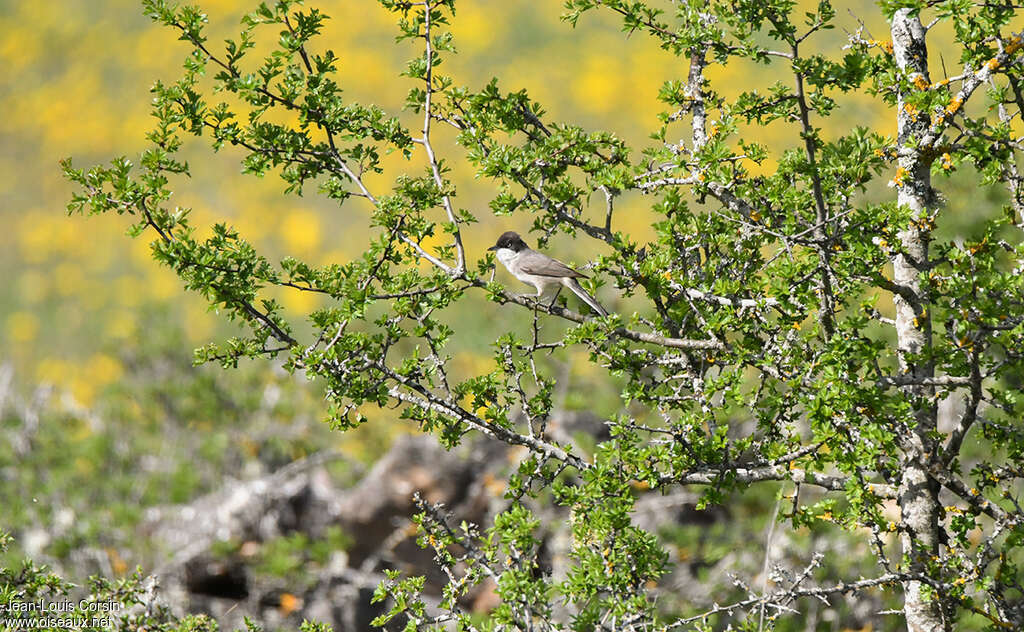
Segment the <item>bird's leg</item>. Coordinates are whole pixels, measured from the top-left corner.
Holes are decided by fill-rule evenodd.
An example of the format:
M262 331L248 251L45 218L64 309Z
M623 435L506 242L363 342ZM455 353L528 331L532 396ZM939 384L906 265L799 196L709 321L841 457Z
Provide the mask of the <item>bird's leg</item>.
M535 294L527 292L521 293L513 293L514 296L518 298L527 300L532 299L536 299L539 294Z
M556 291L549 305L549 309L555 307L556 302L562 288L563 287L559 286Z

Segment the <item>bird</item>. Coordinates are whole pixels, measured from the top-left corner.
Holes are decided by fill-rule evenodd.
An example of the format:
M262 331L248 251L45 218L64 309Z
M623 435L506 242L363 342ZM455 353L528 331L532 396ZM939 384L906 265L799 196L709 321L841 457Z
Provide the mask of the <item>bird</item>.
M494 245L487 250L495 252L498 259L514 277L526 284L535 287L537 291L536 298L539 300L554 289L568 288L600 316L608 316L609 312L578 284L577 278L588 278L583 274L563 263L540 252L530 249L517 232L509 231L502 234ZM557 297L557 291L552 303Z

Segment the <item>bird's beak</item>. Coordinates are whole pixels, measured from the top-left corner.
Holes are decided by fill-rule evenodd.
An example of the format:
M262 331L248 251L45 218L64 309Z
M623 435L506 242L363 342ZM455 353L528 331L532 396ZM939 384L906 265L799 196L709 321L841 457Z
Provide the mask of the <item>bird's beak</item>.
M493 246L486 249L489 251L496 251L499 247L496 245Z

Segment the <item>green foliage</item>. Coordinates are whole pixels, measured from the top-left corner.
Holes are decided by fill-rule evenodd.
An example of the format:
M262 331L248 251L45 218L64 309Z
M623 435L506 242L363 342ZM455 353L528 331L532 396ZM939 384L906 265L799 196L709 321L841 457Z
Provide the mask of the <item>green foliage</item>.
M173 616L167 607L154 599L152 587L141 575L140 570L115 582L98 576L90 578L86 593L72 593L75 587L47 569L27 559L18 566L0 565L0 604L4 626L13 629L65 630L71 627L89 632L111 631L126 632L143 629L165 632L215 632L219 629L216 621L204 615L188 616L180 618ZM0 531L0 554L5 553L11 542L8 532Z
M46 524L47 541L41 546L50 559L72 568L83 550L93 550L120 575L157 555L137 533L149 508L187 502L220 488L224 479L241 476L243 471L268 471L329 446L330 432L316 421L322 410L317 391L268 366L248 366L228 375L214 367L193 367L183 348L184 333L173 328L164 312L154 311L142 317L151 335L130 348L114 352L128 371L118 382L102 391L102 404L87 408L56 396L50 387L41 386L28 398L9 393L0 404L0 426L9 440L0 445L0 463L6 478L0 489L5 528L24 534ZM24 554L16 548L0 559L12 565ZM378 448L369 448L372 457Z
M312 539L299 532L264 542L259 554L254 561L254 571L288 580L290 586L298 585L301 581L301 571L305 570L310 562L323 567L329 560L331 553L344 550L351 546L351 537L346 535L338 527L330 527L321 539Z
M421 503L421 538L449 579L437 614L423 598L424 580L391 573L373 598L392 605L376 622L404 621L407 629L476 628L458 600L488 576L503 601L482 627L496 629L787 628L782 616L812 599L880 589L887 607L903 595L905 615L914 629L1020 625L1020 586L1011 580L1021 559L1019 485L1024 467L1017 386L1024 364L1022 205L1011 106L1020 109L1021 37L1003 32L1020 9L960 3L884 3L895 41L884 43L854 32L846 50L808 53L838 21L828 1L804 13L791 0L673 3L668 11L637 1L568 0L565 19L574 24L596 9L615 13L627 33L643 32L690 67L686 77L667 77L659 97L667 108L647 147L633 148L615 133L549 120L541 103L495 79L475 91L436 71L456 52L449 31L453 1L380 2L398 22L398 39L420 47L404 74L413 84L404 105L423 122L412 129L382 108L343 100L333 52L312 53L326 16L295 1L260 6L221 49L209 42L200 10L148 0L146 13L181 34L191 49L180 81L154 87L155 129L137 170L126 158L84 171L64 161L65 175L79 187L68 208L73 212L128 214L135 234L153 237L153 256L247 333L197 351L197 361L236 366L240 358L276 357L323 384L337 428L365 424L367 406L401 406L403 416L450 447L474 432L527 450L506 494L511 504L489 527L450 524L440 508ZM671 569L664 541L633 525L637 493L700 486L699 509L731 504L750 489L793 487L786 521L795 529L834 526L859 536L878 564L870 578L853 578L831 561L832 576L814 582L823 554L777 569L731 604L694 607L662 583ZM259 177L273 171L297 195L310 183L339 204L368 203L374 228L362 257L318 268L297 257L271 263L224 223L200 240L186 210L168 208L170 179L189 172L175 156L184 135L209 136L214 150L236 145L245 171ZM593 241L602 249L589 268L591 289L612 286L636 307L600 319L515 296L486 277L491 255L472 260L463 235L477 215L456 206L457 192L432 140L439 125L453 132L478 177L495 183L491 212L528 218L541 246L557 232ZM584 350L593 368L622 383L621 405L608 438L588 452L548 433L556 378L544 355L562 357ZM948 219L928 178L970 163L981 187L1003 188L1013 199L1004 217L979 222L970 237L940 237ZM455 305L499 301L533 324L529 333L495 331L493 367L471 372L453 362L460 328L446 319ZM926 12L954 28L967 70L960 77L931 82L918 14ZM830 137L820 127L848 95L862 92L890 105L898 131L895 138L856 125ZM541 567L541 506L571 517L570 565L560 582ZM727 99L708 78L713 67L738 63L779 66L791 81L753 88ZM649 242L617 229L616 200L646 193L658 217ZM269 289L319 293L327 306L308 315L309 335L285 317ZM383 172L388 151L417 162L386 191L371 188L363 174ZM787 125L792 142L769 148L746 130ZM939 425L938 403L953 396L963 407ZM988 108L964 109L983 83L990 84ZM274 558L274 569L290 571L296 542ZM257 56L256 40L277 34L271 52ZM547 324L559 317L572 324L553 334ZM888 171L895 199L879 185Z

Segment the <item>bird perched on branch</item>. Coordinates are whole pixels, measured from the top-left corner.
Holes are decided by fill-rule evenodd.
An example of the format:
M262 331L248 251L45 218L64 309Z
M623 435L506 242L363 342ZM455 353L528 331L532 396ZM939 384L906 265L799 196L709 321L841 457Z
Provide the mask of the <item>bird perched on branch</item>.
M588 278L583 274L561 262L535 250L530 249L517 232L509 231L501 235L494 246L487 249L496 252L497 259L519 280L536 288L537 292L536 298L539 300L555 289L555 296L552 300L552 305L562 287L569 289L601 316L609 316L608 311L580 286L576 278Z

